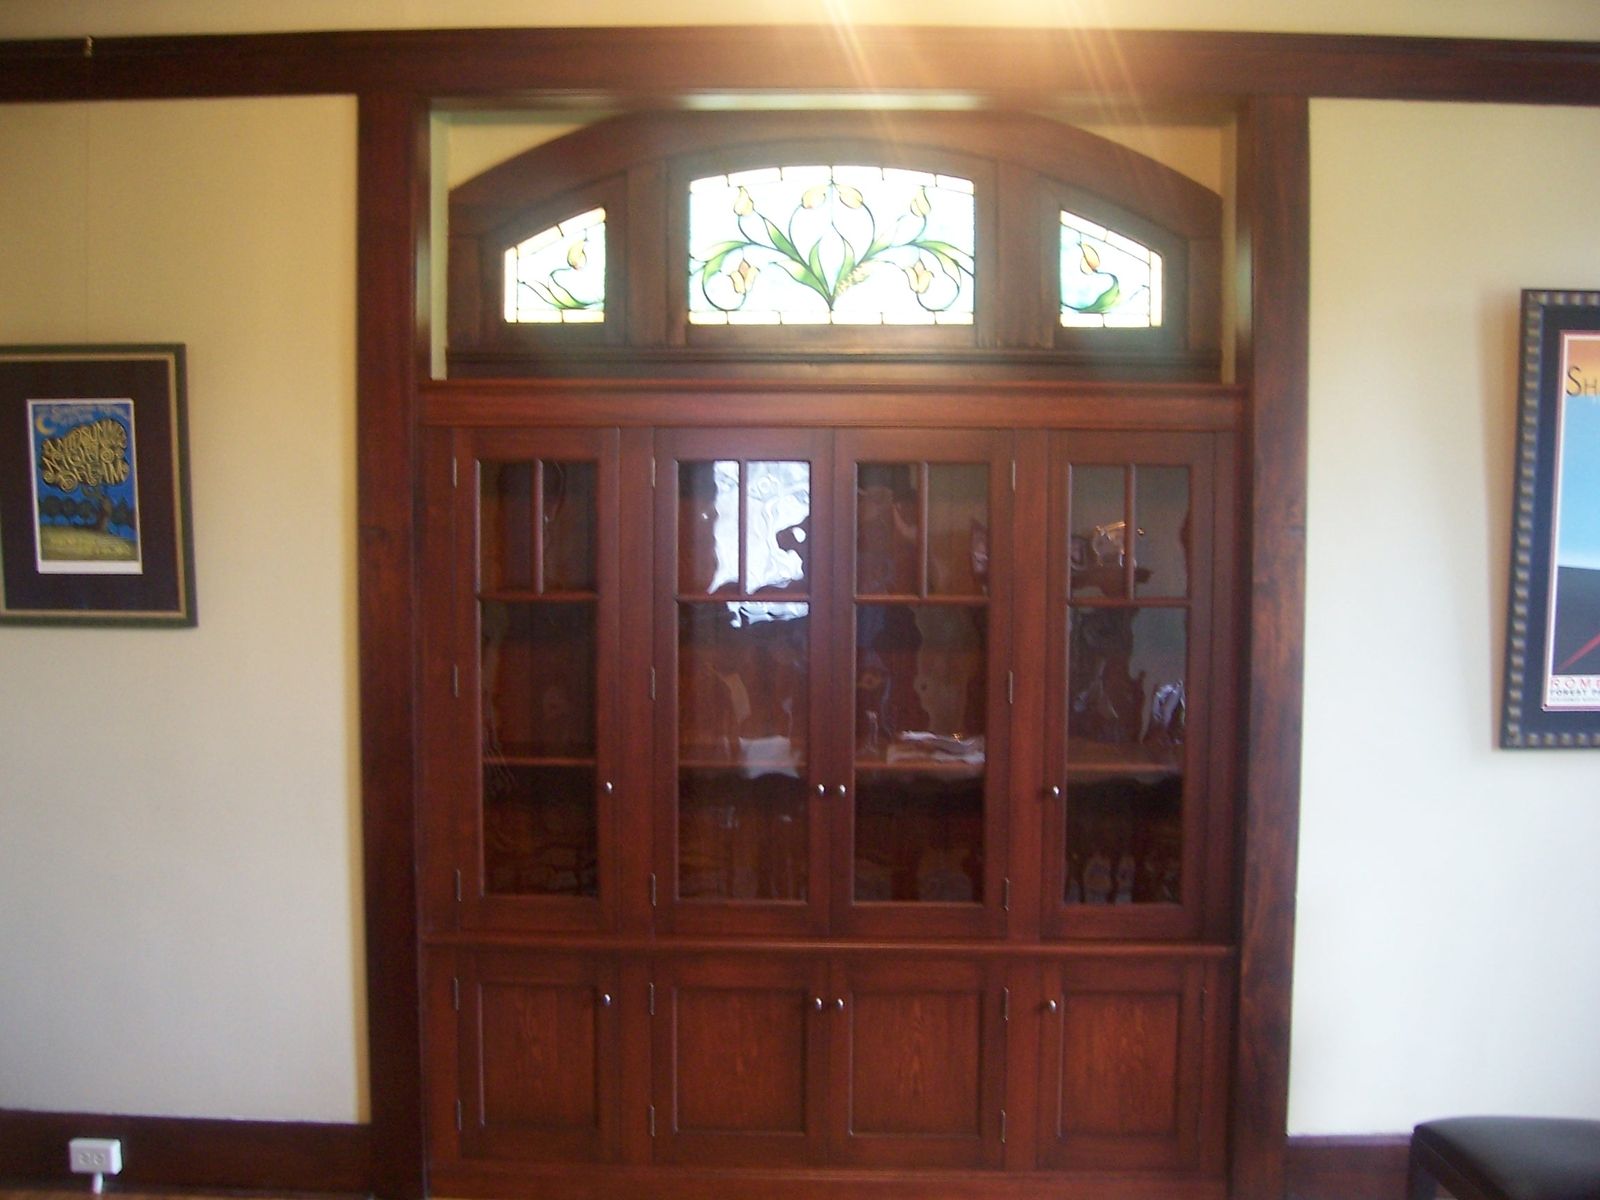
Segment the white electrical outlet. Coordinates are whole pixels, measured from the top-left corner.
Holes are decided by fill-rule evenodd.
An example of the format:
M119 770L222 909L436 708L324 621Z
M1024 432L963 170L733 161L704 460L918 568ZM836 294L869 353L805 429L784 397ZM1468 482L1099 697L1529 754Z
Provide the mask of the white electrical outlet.
M101 1193L103 1176L107 1174L119 1174L122 1168L121 1140L115 1139L80 1137L69 1140L69 1163L71 1172L93 1174L92 1191L97 1194Z

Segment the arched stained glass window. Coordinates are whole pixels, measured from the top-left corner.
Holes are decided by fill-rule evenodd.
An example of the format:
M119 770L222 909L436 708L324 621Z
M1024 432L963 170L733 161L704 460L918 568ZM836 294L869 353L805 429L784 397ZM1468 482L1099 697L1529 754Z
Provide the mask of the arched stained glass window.
M1060 323L1067 328L1155 328L1163 323L1163 262L1160 254L1126 236L1065 210L1060 213L1060 286L1061 294Z
M505 251L505 320L514 323L601 323L605 317L606 247L606 214L604 208L594 208L541 231Z
M688 320L695 324L969 325L973 322L975 217L974 187L970 179L892 167L837 165L807 165L764 168L694 179L689 186Z

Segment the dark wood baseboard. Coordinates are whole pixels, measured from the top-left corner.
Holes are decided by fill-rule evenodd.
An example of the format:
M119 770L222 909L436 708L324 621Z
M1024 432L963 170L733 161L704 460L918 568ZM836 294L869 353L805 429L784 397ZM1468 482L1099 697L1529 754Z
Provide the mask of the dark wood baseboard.
M121 1138L125 1167L108 1189L127 1191L146 1187L369 1194L373 1189L370 1127L363 1124L330 1124L43 1112L0 1109L0 1178L45 1185L70 1182L73 1190L88 1190L83 1176L72 1176L67 1165L68 1139L78 1136Z
M1406 1194L1406 1175L1410 1133L1395 1135L1351 1136L1293 1136L1288 1139L1286 1157L1286 1192L1288 1200L1401 1200Z

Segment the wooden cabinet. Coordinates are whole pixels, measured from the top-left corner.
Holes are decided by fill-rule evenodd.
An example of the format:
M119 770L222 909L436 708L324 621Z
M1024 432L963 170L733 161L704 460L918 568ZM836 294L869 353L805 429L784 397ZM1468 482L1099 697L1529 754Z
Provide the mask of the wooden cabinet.
M1129 1193L1221 1195L1231 997L1229 737L1232 488L1227 434L960 429L439 428L426 443L423 903L430 1002L431 1122L435 1179L455 1194L489 1194L535 1175L586 1193L750 1195L821 1169L849 1196L956 1171L967 1181L1046 1171L1057 1186L1127 1172Z

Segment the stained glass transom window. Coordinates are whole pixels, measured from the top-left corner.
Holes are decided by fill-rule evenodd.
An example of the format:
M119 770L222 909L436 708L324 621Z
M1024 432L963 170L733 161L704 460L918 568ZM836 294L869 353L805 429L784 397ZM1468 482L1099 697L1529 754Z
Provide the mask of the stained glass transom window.
M606 249L605 245L606 213L601 207L574 216L540 232L505 251L505 320L515 323L600 323L605 318Z
M1162 324L1162 255L1125 236L1067 211L1062 211L1060 251L1061 325L1067 328L1153 328Z
M940 174L874 166L814 165L766 168L697 179L691 183L689 198L689 321L700 324L969 325L973 322L975 215L972 181Z

